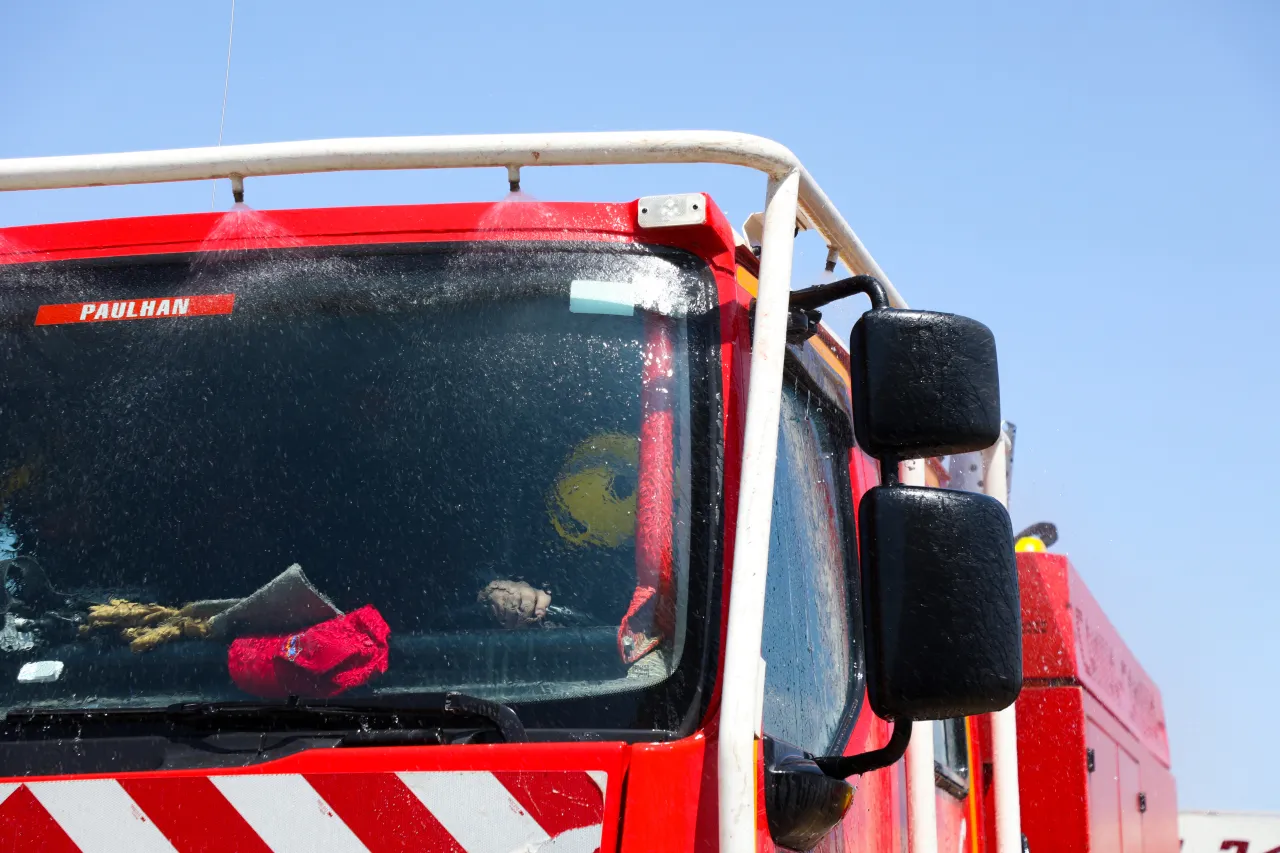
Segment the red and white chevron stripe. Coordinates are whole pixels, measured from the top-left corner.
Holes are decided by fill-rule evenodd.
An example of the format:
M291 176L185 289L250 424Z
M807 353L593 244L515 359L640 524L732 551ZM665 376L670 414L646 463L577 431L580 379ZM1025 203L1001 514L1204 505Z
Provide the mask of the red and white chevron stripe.
M508 853L536 850L540 853L591 853L600 849L607 775L604 771L487 772L483 771L431 771L427 772L178 776L0 783L0 851L47 851L51 853L211 853L215 851L243 851L247 853L381 853L385 851L444 851L450 853Z

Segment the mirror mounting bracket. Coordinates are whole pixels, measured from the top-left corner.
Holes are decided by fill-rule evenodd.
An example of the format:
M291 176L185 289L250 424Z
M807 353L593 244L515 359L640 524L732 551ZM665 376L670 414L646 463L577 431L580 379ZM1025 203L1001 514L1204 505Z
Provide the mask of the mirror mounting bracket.
M875 276L861 274L833 282L821 284L792 292L789 299L789 308L794 311L814 311L832 302L860 293L866 294L872 302L872 310L878 310L890 307L887 292L883 284Z
M848 278L791 292L788 307L787 342L794 345L802 344L817 333L822 314L819 309L832 302L860 293L866 294L872 302L872 310L888 309L889 303L886 288L876 277L868 275L856 275ZM749 310L749 322L753 333L754 327L755 300L752 299Z
M893 765L904 755L909 742L912 729L912 720L908 718L899 718L894 721L890 738L885 746L875 750L851 756L830 756L818 758L814 761L825 774L834 778L843 779Z

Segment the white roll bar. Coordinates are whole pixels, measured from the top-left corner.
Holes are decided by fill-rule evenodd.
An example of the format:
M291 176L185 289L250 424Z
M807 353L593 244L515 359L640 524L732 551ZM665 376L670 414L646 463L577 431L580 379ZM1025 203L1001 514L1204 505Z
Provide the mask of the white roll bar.
M343 171L491 167L700 163L736 165L765 173L768 183L737 522L719 730L719 806L721 851L755 851L756 722L754 713L762 687L759 676L766 576L794 228L802 212L852 272L871 274L883 281L892 305L907 305L821 188L789 149L771 140L752 135L713 131L667 131L660 132L356 138L125 153L0 160L0 191L29 190L221 179L236 181L260 176Z
M799 207L852 272L873 274L886 284L891 302L901 303L901 297L832 203L788 147L755 135L715 131L628 132L353 138L122 153L0 160L0 191L51 189L255 177L324 172L487 167L703 163L737 165L780 178L793 170L800 174Z
M1022 853L1022 835L1020 819L1020 794L1018 772L1018 748L1015 704L991 715L993 779L996 833L996 853ZM1009 468L1012 449L1010 434L1007 428L1003 428L996 444L982 452L985 494L998 500L1007 507L1009 502Z

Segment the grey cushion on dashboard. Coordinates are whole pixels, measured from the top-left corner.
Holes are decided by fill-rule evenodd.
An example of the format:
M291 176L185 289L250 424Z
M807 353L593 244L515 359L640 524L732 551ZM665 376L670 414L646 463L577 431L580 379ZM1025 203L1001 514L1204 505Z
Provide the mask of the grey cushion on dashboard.
M231 638L245 636L267 636L295 632L342 615L342 611L337 608L311 584L298 564L294 564L281 574L246 598L236 601L197 602L194 606L207 605L217 613L209 621L212 636L216 638Z

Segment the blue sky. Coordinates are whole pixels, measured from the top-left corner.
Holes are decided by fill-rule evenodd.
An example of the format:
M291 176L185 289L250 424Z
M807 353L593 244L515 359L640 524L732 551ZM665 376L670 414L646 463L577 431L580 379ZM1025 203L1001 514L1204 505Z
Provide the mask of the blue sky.
M225 143L393 134L704 128L744 130L778 138L801 155L912 305L973 315L993 327L1000 347L1005 413L1019 428L1012 511L1016 524L1054 520L1066 551L1163 692L1182 807L1280 810L1277 647L1280 574L1275 544L1280 286L1280 7L1270 2L1135 2L920 4L817 3L463 4L239 0ZM209 145L217 140L230 3L121 2L5 3L0 18L0 158ZM497 198L505 175L488 172L287 177L249 182L249 203L265 208ZM738 223L761 204L763 180L728 168L526 170L525 189L543 199L621 200L658 192L708 190ZM208 183L0 195L0 226L210 209ZM817 280L822 247L803 237L796 280ZM853 305L829 314L833 326L846 329L856 313Z

